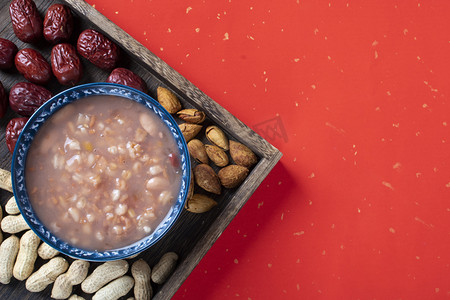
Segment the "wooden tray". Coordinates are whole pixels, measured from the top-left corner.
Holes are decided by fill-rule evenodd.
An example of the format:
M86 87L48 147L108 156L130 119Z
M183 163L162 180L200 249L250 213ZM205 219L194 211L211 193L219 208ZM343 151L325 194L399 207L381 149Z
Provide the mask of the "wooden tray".
M140 254L138 258L143 258L153 267L162 254L169 251L175 251L180 257L177 268L167 282L161 286L153 285L155 299L170 299L260 184L283 155L279 151L206 95L195 86L160 59L84 1L78 0L68 0L64 2L71 7L75 17L75 30L71 43L75 45L79 33L86 28L96 29L107 35L121 47L126 57L121 60L121 66L131 69L145 80L149 89L149 94L156 99L156 87L163 86L175 92L185 108L194 107L206 112L208 117L204 127L209 124L215 124L225 130L229 137L246 145L258 155L259 161L242 185L235 189L225 189L219 197L214 197L219 205L211 211L203 214L195 214L184 211L175 225L165 237L150 249ZM49 60L51 46L44 42L37 45L25 44L16 38L12 29L9 13L9 1L0 0L0 37L13 41L19 49L30 47L37 49ZM0 299L50 299L51 285L40 293L30 293L25 288L25 283L13 279L9 285L0 285ZM10 169L12 155L8 151L5 141L5 128L10 118L17 117L10 109L0 121L0 168ZM84 72L83 83L104 81L109 74L97 68L83 59ZM16 70L5 72L0 70L0 80L7 91L16 83L25 80ZM48 7L57 1L34 0L43 17ZM47 88L55 94L65 89L54 78ZM0 201L3 206L12 195L8 192L0 190ZM91 295L84 295L78 285L72 291L89 299ZM44 263L39 257L35 265L35 270ZM204 142L204 130L199 134ZM91 270L98 265L93 262Z

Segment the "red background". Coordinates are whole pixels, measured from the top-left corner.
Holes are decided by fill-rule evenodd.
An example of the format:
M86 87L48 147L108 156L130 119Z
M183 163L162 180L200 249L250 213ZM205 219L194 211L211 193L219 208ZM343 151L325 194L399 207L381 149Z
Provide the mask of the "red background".
M284 156L179 290L174 299L442 299L450 297L450 163L449 152L450 5L450 1L278 1L200 0L178 1L152 0L88 0L89 3L283 152Z

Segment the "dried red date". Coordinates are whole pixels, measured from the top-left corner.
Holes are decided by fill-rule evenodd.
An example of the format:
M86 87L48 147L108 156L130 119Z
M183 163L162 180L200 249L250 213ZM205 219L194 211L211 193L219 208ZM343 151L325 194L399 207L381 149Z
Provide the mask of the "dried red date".
M125 85L139 90L143 92L147 92L147 88L145 82L142 80L143 79L131 71L127 69L123 68L115 68L111 73L107 79L106 82L115 83Z
M22 41L28 43L34 43L40 40L42 36L43 26L42 19L40 16L35 4L32 0L13 0L10 5L10 15L12 22L13 29L16 36Z
M1 118L5 115L7 108L8 99L7 98L6 93L3 86L1 82L0 83L0 118Z
M24 82L20 82L13 86L10 91L9 96L9 104L12 110L21 115L26 116L30 116L44 103L52 97L52 93L43 87L36 85L32 83Z
M8 149L12 154L20 134L22 132L23 128L28 120L28 118L24 117L20 117L22 118L14 118L10 120L6 128L6 133L5 138Z
M28 81L39 84L43 85L49 82L51 78L52 71L50 65L41 54L37 51L33 49L29 48L25 48L18 52L15 58L15 64L17 69Z
M79 37L77 43L77 50L80 55L87 59L92 63L98 67L104 69L108 70L112 70L116 65L119 59L120 51L116 44L115 44L110 40L102 34L96 31L91 29L87 29L82 32Z
M62 4L52 4L48 9L45 16L44 21L44 26L43 30L44 38L49 42L55 44L68 41L73 31L73 19L72 14L69 8Z
M11 68L14 64L14 58L18 50L17 46L12 42L11 41L6 39L0 38L0 69L7 69Z
M80 59L77 54L75 47L69 44L59 44L54 46L51 53L51 65L53 73L60 83L64 85L74 85L80 81L82 77L82 65Z

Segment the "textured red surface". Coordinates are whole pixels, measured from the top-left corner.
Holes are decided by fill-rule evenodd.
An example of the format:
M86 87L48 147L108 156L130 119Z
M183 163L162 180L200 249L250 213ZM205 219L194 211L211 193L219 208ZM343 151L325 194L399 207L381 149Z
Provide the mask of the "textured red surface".
M92 5L283 152L284 157L251 198L176 294L175 299L442 299L450 297L450 133L449 99L450 57L450 1L288 1L188 0L184 1L142 0L88 0Z

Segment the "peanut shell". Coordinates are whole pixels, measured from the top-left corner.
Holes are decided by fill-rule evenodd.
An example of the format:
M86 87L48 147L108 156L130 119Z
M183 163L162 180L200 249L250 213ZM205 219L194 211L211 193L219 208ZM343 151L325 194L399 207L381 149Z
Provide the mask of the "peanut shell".
M81 287L82 291L86 293L92 293L96 292L105 285L109 282L122 276L127 273L129 267L128 262L122 260L118 260L114 261L108 261L102 264L95 268L93 272L82 282Z
M168 252L163 255L159 261L154 267L152 270L151 279L154 283L160 284L164 283L175 269L178 258L177 254L173 252Z
M26 279L30 276L33 271L35 262L37 257L37 249L41 240L39 238L32 230L25 232L20 239L19 246L19 251L17 255L13 270L13 276L18 280L22 281Z
M46 260L50 259L54 257L60 253L59 251L55 249L51 246L44 242L38 248L38 254L42 259Z
M92 300L116 300L126 295L133 288L135 281L131 276L126 275L115 279L97 291L92 298Z
M59 275L63 273L69 268L69 264L65 258L59 256L54 258L53 258L48 262L40 267L39 269L29 276L25 283L26 289L31 292L39 292L43 291L46 287L54 282Z
M153 292L150 281L151 281L151 269L147 262L143 259L139 259L132 264L131 271L132 275L135 282L134 289L134 294L135 298L139 300L144 299L152 299Z
M0 169L0 189L2 189L6 190L10 192L13 192L12 185L11 174L8 170Z
M12 233L17 233L25 230L30 229L27 222L25 220L21 214L17 214L19 215L8 215L1 220L1 230L4 232L14 234Z
M196 184L205 190L212 193L220 195L221 191L221 187L219 178L215 172L209 165L205 164L198 164L194 169L194 175Z
M234 188L241 184L245 179L249 173L249 170L245 167L237 165L230 165L228 166L223 168L218 172L218 176L222 185L227 188Z
M74 294L72 295L67 299L70 300L84 300L86 299L80 296L75 294Z
M20 212L19 207L18 209L17 203L14 196L12 196L8 201L5 206L5 211L9 214L19 214Z
M0 263L0 284L9 284L13 275L13 269L14 265L19 249L19 238L12 234L11 236L4 240L0 246L0 258L1 256Z

